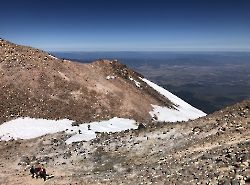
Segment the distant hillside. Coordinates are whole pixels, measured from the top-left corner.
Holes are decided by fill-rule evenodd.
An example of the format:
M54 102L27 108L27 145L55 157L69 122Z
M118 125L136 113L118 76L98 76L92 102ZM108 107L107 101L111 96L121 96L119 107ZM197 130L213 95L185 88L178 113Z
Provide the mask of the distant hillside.
M117 117L130 118L139 121L148 122L152 120L150 113L153 109L153 105L168 107L170 109L176 110L174 103L142 80L143 76L132 70L117 61L100 60L89 64L83 64L67 60L59 59L43 51L29 47L17 45L1 39L0 42L0 92L2 95L0 98L0 123L19 117L27 117L53 119L61 119L66 118L80 122L98 121L108 119L117 116ZM189 118L199 117L206 114L193 108L192 109L197 112L197 116Z

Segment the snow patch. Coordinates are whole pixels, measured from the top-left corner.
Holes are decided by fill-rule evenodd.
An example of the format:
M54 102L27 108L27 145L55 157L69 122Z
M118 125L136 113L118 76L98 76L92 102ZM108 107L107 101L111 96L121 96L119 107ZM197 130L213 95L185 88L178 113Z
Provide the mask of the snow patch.
M107 80L114 79L117 77L115 76L107 76L106 78Z
M48 56L54 59L59 59L57 57L50 55Z
M144 78L139 78L146 83L151 87L164 96L171 101L174 105L174 109L171 109L167 107L157 106L159 105L152 105L153 107L153 111L149 112L151 116L157 120L158 121L166 121L170 122L183 121L187 121L190 119L196 119L200 117L206 116L206 114L200 110L192 106L170 92L154 83Z
M67 140L66 141L67 144L69 144L73 142L81 141L86 140L84 141L88 141L95 138L96 136L95 132L108 132L106 133L113 132L120 132L129 129L135 129L139 127L134 123L136 123L134 120L115 117L111 119L106 121L97 122L93 122L89 124L82 124L78 126L80 127L74 127L75 130L72 132L74 133L78 131L78 133L73 136ZM79 134L79 131L80 130L82 134Z
M13 139L29 139L39 137L47 134L51 134L63 131L71 128L72 121L65 119L56 121L56 120L37 119L25 117L26 118L17 118L17 119L6 122L1 125L0 126L0 140L3 140L7 141Z
M163 121L173 122L182 121L186 121L198 118L206 115L200 114L199 113L201 112L195 111L192 109L186 109L178 107L177 109L171 109L167 107L164 107L156 105L152 105L153 107L153 111L149 112L152 117L154 118L158 121L165 122Z
M19 118L3 123L0 127L0 141L8 141L12 139L30 139L42 136L47 134L51 134L64 131L68 134L73 135L68 139L66 141L67 144L71 144L72 142L83 141L88 141L97 137L95 132L119 132L125 130L132 129L136 129L138 126L134 123L137 123L133 120L115 117L109 120L97 122L85 123L78 126L72 126L73 121L68 119L58 120L35 119L33 118L26 117L24 118Z
M136 86L140 88L141 86L140 87L140 82L139 82L135 80L131 77L129 75L129 79L134 82Z

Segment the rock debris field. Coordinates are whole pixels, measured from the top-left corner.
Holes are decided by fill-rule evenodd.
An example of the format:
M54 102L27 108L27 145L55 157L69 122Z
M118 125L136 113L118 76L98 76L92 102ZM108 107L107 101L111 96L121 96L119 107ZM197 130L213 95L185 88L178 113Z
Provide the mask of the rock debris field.
M38 184L43 183L42 179L32 179L29 174L29 167L38 162L45 165L48 173L55 175L54 179L47 180L44 184L160 184L249 184L250 178L250 141L249 127L250 117L250 100L245 102L193 121L173 123L155 123L137 130L124 131L117 133L101 133L93 140L86 142L77 142L70 144L65 143L68 137L64 132L53 134L49 134L35 139L23 140L4 141L0 142L0 168L1 172L0 177L0 184Z

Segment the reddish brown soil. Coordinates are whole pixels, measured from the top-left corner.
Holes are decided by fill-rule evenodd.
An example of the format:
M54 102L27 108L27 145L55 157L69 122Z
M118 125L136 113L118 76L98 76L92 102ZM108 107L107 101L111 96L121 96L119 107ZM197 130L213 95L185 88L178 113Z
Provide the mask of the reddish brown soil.
M103 60L94 62L90 64L83 64L55 58L43 51L29 47L16 45L0 39L0 124L15 117L26 116L37 118L56 119L68 118L80 122L108 119L115 116L120 117L136 119L138 121L149 122L151 118L148 112L152 109L151 104L171 106L171 102L162 97L161 95L140 80L141 75L133 71L117 61L113 61ZM139 89L134 82L129 79L129 76L142 84ZM107 76L115 76L115 79L106 79Z

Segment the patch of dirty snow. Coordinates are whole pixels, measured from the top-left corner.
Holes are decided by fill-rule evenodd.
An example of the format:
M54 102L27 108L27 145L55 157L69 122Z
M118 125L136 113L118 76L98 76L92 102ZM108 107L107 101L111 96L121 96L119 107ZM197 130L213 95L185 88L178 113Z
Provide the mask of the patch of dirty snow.
M73 121L68 119L58 120L54 120L38 119L26 117L24 118L19 118L3 123L0 127L0 141L8 141L12 139L30 139L42 136L47 134L51 134L64 131L68 134L72 135L68 140L67 138L66 143L69 144L73 142L82 141L88 141L96 137L96 132L119 132L124 130L133 129L137 128L136 122L133 120L115 117L109 120L102 121L98 122L92 122L87 124L85 123L81 124L78 126L72 126Z
M140 82L139 82L135 80L131 77L129 75L129 79L134 82L136 86L140 88L141 86L140 87Z

